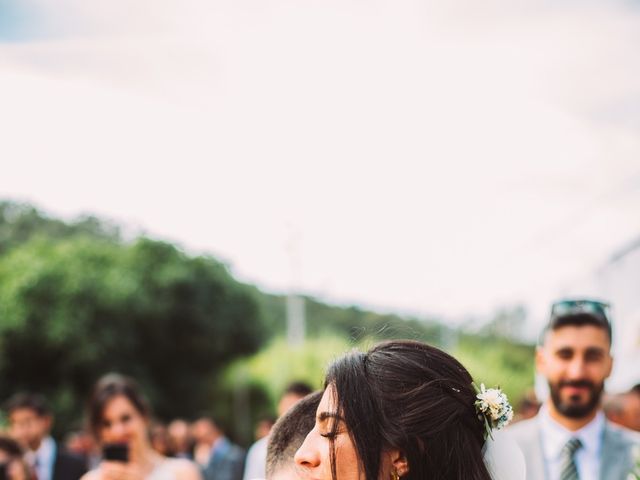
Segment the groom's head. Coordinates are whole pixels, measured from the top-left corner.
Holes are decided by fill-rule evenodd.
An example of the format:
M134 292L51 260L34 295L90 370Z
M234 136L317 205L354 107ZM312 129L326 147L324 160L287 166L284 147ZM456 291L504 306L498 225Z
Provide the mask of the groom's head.
M608 318L608 305L601 302L579 299L556 302L552 307L550 320L536 354L536 364L538 371L546 377L550 388L550 396L553 407L558 414L568 418L577 419L591 416L599 407L605 380L611 372L612 358L610 353L611 339L611 325Z

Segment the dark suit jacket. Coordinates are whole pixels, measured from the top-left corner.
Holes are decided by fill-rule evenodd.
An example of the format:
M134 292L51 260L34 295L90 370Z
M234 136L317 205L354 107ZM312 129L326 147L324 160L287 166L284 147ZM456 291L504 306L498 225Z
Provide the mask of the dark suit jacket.
M599 480L626 480L633 466L632 449L633 445L640 445L640 436L635 432L618 427L606 421L603 437ZM542 448L542 443L538 420L535 416L533 419L518 422L508 429L524 454L527 468L527 480L546 480L547 477Z
M224 437L216 446L206 467L204 467L202 472L205 480L242 480L244 468L245 456L244 450L238 446L232 443Z
M82 475L87 471L86 461L80 457L57 449L56 456L52 476L52 480L79 480Z

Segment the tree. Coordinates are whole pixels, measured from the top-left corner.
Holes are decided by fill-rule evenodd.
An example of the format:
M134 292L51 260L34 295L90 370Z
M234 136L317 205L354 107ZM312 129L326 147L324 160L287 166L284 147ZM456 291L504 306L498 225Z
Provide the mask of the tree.
M0 257L0 394L3 398L20 389L37 389L51 398L64 422L77 419L84 400L97 377L109 371L117 371L134 376L142 385L160 417L188 416L211 407L209 387L224 364L235 357L255 352L263 341L265 334L254 290L235 281L224 265L209 257L189 257L170 244L142 238L130 245L80 234L63 240L36 238Z

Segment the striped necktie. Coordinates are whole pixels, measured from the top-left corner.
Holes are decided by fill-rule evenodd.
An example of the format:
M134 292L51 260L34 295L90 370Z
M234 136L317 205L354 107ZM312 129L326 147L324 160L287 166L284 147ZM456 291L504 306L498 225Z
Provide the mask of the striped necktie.
M562 449L561 456L562 460L561 469L560 480L578 480L580 479L575 461L575 452L583 446L579 439L574 437L569 440Z

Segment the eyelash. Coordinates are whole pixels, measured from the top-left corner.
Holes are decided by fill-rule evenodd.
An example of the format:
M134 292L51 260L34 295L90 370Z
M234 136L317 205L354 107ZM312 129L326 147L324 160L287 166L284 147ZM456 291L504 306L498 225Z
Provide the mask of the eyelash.
M330 439L334 439L337 435L337 433L329 432L327 433L321 433L320 436L326 438Z

